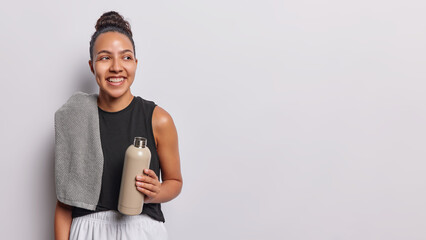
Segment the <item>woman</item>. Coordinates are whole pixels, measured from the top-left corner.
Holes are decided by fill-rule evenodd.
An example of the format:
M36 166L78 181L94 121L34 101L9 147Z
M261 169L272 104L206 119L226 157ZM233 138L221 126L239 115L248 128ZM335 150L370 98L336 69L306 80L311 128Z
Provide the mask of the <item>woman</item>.
M93 35L90 44L90 55L89 66L99 86L99 92L96 99L98 110L100 138L102 146L103 166L98 167L102 170L102 183L100 187L99 200L96 206L91 209L83 207L89 205L75 204L71 201L66 204L58 200L55 212L55 239L167 239L167 233L164 227L164 220L160 204L171 200L179 194L182 187L177 132L171 116L163 109L152 102L132 95L130 88L134 80L138 61L135 54L135 48L129 23L124 18L116 12L112 11L103 14L98 20L96 26L96 31ZM125 150L131 143L136 134L146 135L148 142L148 146L152 153L150 169L144 169L145 174L135 177L135 188L145 195L145 204L141 215L131 216L125 216L117 211L118 198ZM54 164L59 165L56 158ZM80 125L86 121L79 121Z

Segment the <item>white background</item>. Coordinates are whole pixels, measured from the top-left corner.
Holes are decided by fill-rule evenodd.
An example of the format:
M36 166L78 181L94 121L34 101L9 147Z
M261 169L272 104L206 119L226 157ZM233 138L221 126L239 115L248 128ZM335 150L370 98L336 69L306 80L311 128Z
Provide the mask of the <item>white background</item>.
M132 93L155 102L171 114L178 129L184 186L181 195L171 202L163 204L170 239L375 239L426 239L426 127L426 82L426 2L419 0L397 1L374 0L344 1L339 0L261 1L225 0L210 1L88 1L77 3L47 0L43 1L4 1L0 11L0 59L1 81L0 153L1 239L53 239L53 221L55 202L53 157L54 139L53 117L56 110L76 91L97 92L97 86L87 64L89 41L96 21L104 11L115 10L124 15L132 25L139 64Z

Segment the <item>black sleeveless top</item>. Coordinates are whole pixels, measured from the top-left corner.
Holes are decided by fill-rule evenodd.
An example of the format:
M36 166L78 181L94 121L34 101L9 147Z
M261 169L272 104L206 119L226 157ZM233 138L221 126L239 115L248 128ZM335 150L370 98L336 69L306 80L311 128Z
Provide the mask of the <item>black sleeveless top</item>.
M147 139L147 145L151 152L151 158L150 167L157 175L160 180L160 165L152 129L152 117L153 111L156 105L154 102L143 99L140 97L135 96L130 104L124 109L117 112L106 112L98 108L100 128L100 134L104 158L104 162L100 197L95 211L88 210L83 208L73 207L72 214L73 218L86 215L91 213L109 210L114 210L118 211L117 207L119 195L122 172L124 161L124 155L129 145L133 144L134 137L143 137ZM141 214L146 214L155 220L164 222L165 220L159 203L144 204L143 210Z

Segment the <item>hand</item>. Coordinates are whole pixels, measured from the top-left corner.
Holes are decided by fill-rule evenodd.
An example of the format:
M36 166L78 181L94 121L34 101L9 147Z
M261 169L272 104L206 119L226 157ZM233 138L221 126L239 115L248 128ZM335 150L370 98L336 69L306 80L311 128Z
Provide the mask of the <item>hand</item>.
M147 175L137 175L136 178L136 186L137 190L145 195L145 200L144 198L145 203L151 203L160 192L161 188L161 184L159 181L157 176L153 170L148 169L144 169L144 173Z

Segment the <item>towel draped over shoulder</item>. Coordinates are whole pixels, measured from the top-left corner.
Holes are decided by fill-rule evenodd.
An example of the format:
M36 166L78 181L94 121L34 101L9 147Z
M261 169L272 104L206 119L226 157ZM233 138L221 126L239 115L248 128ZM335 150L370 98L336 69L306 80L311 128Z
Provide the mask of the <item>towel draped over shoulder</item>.
M61 202L70 205L91 210L95 210L97 204L99 199L102 181L103 164L104 160L101 143L97 100L98 94L89 94L81 92L77 92L71 96L65 104L55 112L55 183L57 199Z

